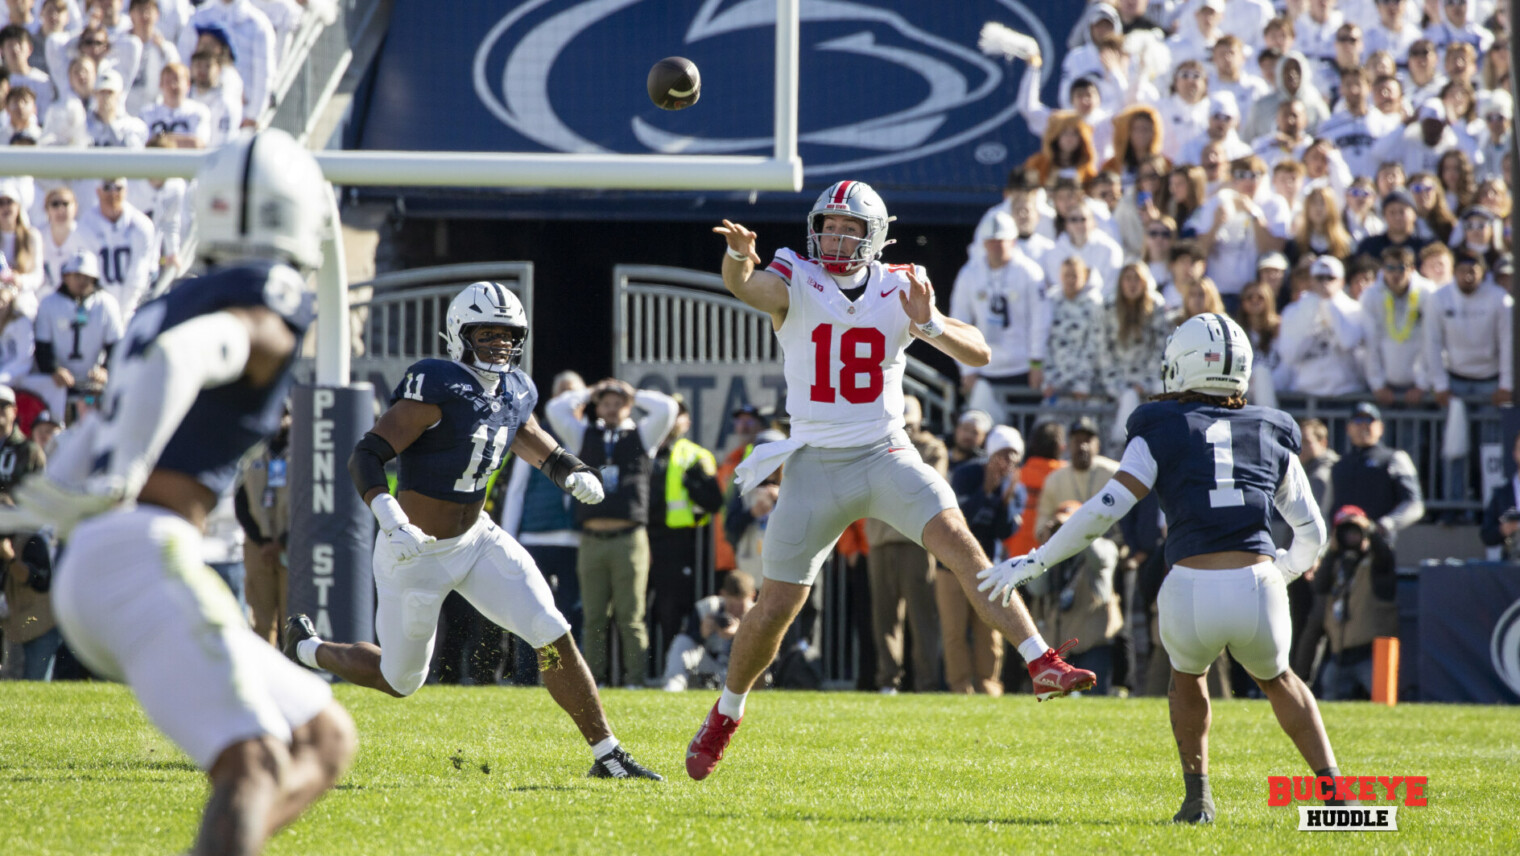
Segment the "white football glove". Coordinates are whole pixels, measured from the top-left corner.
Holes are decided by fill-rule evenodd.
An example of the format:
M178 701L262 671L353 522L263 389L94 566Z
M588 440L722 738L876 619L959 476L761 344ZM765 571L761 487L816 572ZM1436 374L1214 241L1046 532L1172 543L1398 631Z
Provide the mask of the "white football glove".
M427 534L414 524L408 523L385 531L391 553L397 563L406 563L417 557L427 545L436 541L435 537Z
M124 494L115 481L93 480L82 490L65 486L44 474L39 474L21 483L14 492L17 508L5 510L4 519L14 522L17 530L37 529L51 525L60 539L66 538L78 523L117 507L122 501Z
M1301 575L1294 572L1289 567L1287 561L1289 550L1279 547L1276 551L1276 558L1273 563L1285 582L1290 584Z
M1010 604L1016 587L1046 572L1048 568L1033 552L1025 555L1008 559L979 573L977 578L983 582L977 587L979 591L989 592L988 601L997 602L1001 597L1001 604L1006 607Z
M597 504L603 501L605 495L602 483L592 472L573 472L566 480L566 489L577 500L586 504Z

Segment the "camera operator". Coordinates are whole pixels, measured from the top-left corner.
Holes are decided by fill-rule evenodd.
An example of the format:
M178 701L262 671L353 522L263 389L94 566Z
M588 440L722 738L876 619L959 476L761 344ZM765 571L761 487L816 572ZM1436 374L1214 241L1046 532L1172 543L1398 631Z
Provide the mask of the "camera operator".
M718 594L700 600L682 632L676 635L670 644L662 686L668 691L682 691L693 681L710 688L721 686L726 674L730 649L741 620L756 602L756 589L752 576L742 571L731 571L725 579Z
M1330 646L1323 673L1323 695L1325 700L1369 699L1372 687L1373 642L1377 637L1398 635L1395 557L1382 531L1359 506L1342 505L1333 516L1334 539L1313 580L1317 591L1328 599L1323 625Z
M0 535L0 584L8 610L3 622L4 640L10 653L20 655L20 669L15 669L7 662L6 672L9 677L34 681L51 681L54 661L62 640L53 615L49 593L52 575L51 552L48 540L40 534L18 535ZM0 503L11 505L10 496L0 493Z

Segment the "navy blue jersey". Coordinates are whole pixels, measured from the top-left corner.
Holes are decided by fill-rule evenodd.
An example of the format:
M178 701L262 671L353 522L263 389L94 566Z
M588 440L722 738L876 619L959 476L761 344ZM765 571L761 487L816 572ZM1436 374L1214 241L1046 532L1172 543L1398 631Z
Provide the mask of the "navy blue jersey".
M1274 512L1274 496L1302 442L1297 424L1282 411L1254 406L1234 410L1211 404L1164 401L1148 403L1136 409L1127 421L1128 439L1144 438L1157 465L1157 475L1153 487L1169 525L1164 556L1169 566L1194 555L1225 551L1242 551L1274 556L1276 549L1268 529Z
M142 352L160 334L190 319L229 308L263 306L278 314L296 335L296 345L277 381L264 389L255 388L243 380L201 391L157 460L155 468L183 472L221 496L234 482L245 456L278 431L286 397L293 382L292 368L303 336L314 318L313 296L305 290L304 279L290 267L270 261L252 261L217 269L201 277L181 281L165 295L140 306L128 324L121 344L128 358Z
M505 372L495 394L489 394L473 371L454 361L427 358L412 364L392 395L392 401L409 400L435 405L443 412L440 421L399 454L398 490L413 490L431 498L467 504L483 500L490 475L499 468L520 427L528 421L536 406L538 393L531 379L518 368Z

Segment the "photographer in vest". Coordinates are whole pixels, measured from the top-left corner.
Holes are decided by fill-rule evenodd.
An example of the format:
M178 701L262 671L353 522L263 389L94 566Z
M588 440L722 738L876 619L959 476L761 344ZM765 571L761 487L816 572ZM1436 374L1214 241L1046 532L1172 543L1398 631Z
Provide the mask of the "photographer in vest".
M697 605L695 584L698 565L698 545L714 512L723 507L723 493L716 476L717 463L714 454L686 437L691 425L691 417L685 401L676 396L678 410L674 426L655 454L652 467L649 513L649 536L651 561L649 586L654 596L648 623L649 629L668 649Z
M649 390L635 391L629 383L609 378L584 391L567 391L551 400L546 409L551 425L568 449L577 449L581 460L600 474L605 494L605 501L595 506L576 506L576 518L582 534L577 563L585 620L585 654L592 676L601 685L610 680L607 618L610 613L620 638L624 685L642 686L648 655L645 609L650 563L648 530L652 460L676 420L678 405L672 397ZM636 404L646 414L636 421L631 417ZM576 408L588 403L581 420L574 417Z
M1393 552L1383 534L1360 507L1344 504L1334 514L1331 547L1313 581L1318 592L1329 600L1323 624L1329 647L1322 672L1322 696L1326 701L1370 698L1372 688L1373 642L1379 636L1398 636L1398 614L1396 600L1396 570Z

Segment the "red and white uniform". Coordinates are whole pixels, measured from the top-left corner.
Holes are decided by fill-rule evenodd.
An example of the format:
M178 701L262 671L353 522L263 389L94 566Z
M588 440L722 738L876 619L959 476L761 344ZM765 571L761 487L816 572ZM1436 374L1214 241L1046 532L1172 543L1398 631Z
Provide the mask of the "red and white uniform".
M908 266L872 262L866 267L865 292L855 304L842 294L833 277L815 262L782 248L766 270L788 282L790 301L785 320L775 333L784 352L784 374L787 386L786 409L791 418L791 437L805 444L825 448L861 446L883 438L892 431L904 428L904 395L902 385L911 322L901 304L899 293L909 288Z

